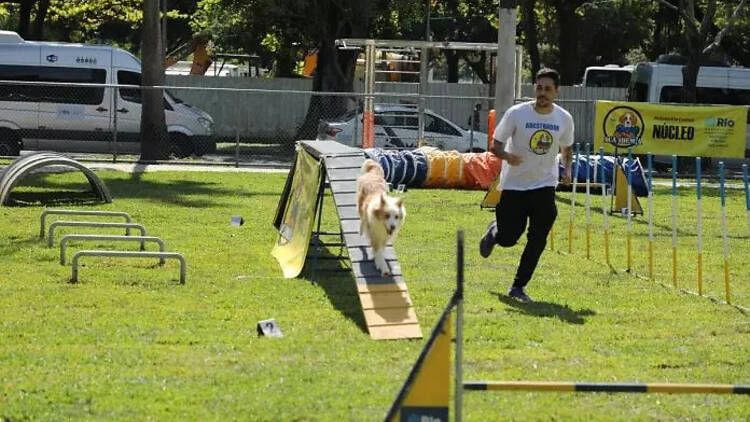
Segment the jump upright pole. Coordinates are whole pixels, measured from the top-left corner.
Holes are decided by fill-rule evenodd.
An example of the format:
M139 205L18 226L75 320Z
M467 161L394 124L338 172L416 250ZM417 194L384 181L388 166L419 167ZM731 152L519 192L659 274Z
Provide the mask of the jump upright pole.
M697 273L698 291L699 295L702 295L703 282L702 277L703 272L702 265L702 196L701 163L701 158L696 156L696 197L697 201L696 205L697 219Z
M750 186L748 174L748 167L747 163L742 165L743 173L743 177L745 193L746 208L748 228L748 237L750 237Z
M568 235L568 253L572 255L573 233L575 214L575 199L577 184L577 179L578 163L580 152L580 147L578 143L576 143L574 148L575 148L573 171L572 180L571 205L570 217Z
M456 411L455 418L456 422L461 422L462 400L463 378L462 366L463 354L463 297L464 275L464 234L462 230L459 230L457 236L457 289L454 297L456 306L456 326L455 369L455 392L454 403Z
M652 167L653 155L648 151L647 158L648 190L648 237L649 253L648 257L649 277L652 281L654 279L653 266L654 259L653 243L654 239L653 232L653 180Z
M677 156L672 154L672 277L673 285L677 288L677 248L678 244L677 235L677 222L678 218L677 201Z
M599 152L599 175L602 186L601 196L602 198L603 227L603 237L604 245L605 261L608 265L610 264L609 253L608 228L607 212L606 185L604 170L604 152L603 147L600 147ZM613 165L613 173L615 169ZM616 165L615 161L614 165Z
M632 147L629 147L627 151L627 160L628 158L627 167L627 227L626 240L627 268L627 272L631 272L632 268L632 192L632 175L630 169L632 162Z
M730 284L729 261L729 248L727 232L728 231L727 224L727 218L725 194L725 174L724 161L719 162L719 166L721 207L722 229L723 244L724 266L724 275L726 299L727 304L731 304L731 291Z
M586 200L585 204L586 210L586 255L587 259L590 259L590 241L591 223L590 200L590 171L589 173L590 165L590 147L589 143L585 143L586 171L586 177L585 181L586 185Z

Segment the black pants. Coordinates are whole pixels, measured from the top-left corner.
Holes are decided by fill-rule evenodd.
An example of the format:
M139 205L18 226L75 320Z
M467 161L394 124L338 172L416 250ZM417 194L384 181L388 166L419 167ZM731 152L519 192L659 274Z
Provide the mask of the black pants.
M514 287L524 287L530 280L546 245L547 236L553 225L557 215L557 208L555 202L555 187L545 187L537 189L525 191L504 190L501 194L501 198L496 208L497 231L495 235L495 242L503 247L510 247L515 245L525 230L528 221L527 243L523 251L513 284Z

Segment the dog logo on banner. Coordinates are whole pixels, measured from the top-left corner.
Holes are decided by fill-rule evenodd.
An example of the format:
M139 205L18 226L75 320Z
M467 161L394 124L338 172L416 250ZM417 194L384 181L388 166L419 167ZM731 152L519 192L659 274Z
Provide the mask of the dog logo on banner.
M606 115L603 122L604 141L616 147L633 147L641 144L645 126L645 123L641 115L636 109L626 106L618 106L611 109Z

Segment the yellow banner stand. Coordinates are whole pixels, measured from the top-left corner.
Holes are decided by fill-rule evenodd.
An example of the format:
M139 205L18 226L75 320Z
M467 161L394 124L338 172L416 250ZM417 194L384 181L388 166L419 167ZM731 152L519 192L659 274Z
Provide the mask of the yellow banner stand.
M621 166L616 164L614 165L615 171L615 193L614 204L611 210L611 214L620 213L624 215L627 215L628 199L628 189L627 178ZM638 214L643 215L643 210L636 195L631 191L631 214Z
M304 267L314 222L316 203L321 181L321 162L303 149L299 149L296 154L293 181L285 203L285 208L279 229L279 235L271 253L276 259L280 265L285 278L294 278L298 276Z
M492 208L494 209L500 200L501 192L498 187L500 180L500 171L493 180L480 205L481 208Z

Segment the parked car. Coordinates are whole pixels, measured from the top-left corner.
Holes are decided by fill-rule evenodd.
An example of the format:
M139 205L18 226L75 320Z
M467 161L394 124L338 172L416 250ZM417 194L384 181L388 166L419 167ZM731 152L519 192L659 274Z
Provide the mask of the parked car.
M400 149L413 149L418 147L418 113L415 108L397 105L382 105L375 105L374 116L374 147ZM487 146L487 134L479 131L473 131L473 142L470 130L464 129L447 119L430 110L425 110L424 132L425 144L444 150L456 150L460 152L476 152L485 151ZM363 113L359 110L351 110L343 115L329 120L321 120L318 130L317 140L334 140L350 146L360 146L362 137L362 121Z
M138 59L126 51L114 47L48 42L25 41L16 32L0 31L0 81L10 81L0 83L0 155L18 155L21 149L95 153L136 153L140 151L141 98L139 89L123 87L116 90L105 88L106 84L141 85L141 65ZM181 157L215 151L216 145L213 135L213 118L206 113L184 103L165 91L164 98L165 116L169 140L170 154ZM46 82L60 85L24 85L23 82ZM113 135L115 124L117 128L116 146ZM83 86L72 86L65 83L90 84Z

